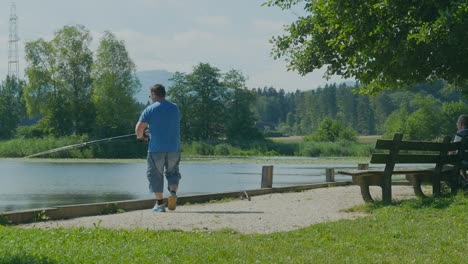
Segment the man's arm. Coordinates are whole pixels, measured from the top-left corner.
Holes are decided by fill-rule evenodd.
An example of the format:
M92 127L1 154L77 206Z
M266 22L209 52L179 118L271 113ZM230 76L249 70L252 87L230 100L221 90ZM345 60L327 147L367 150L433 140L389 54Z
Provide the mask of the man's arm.
M144 132L146 128L148 125L147 123L140 121L138 121L137 125L136 123L135 131L137 138L137 139L142 140L144 139Z

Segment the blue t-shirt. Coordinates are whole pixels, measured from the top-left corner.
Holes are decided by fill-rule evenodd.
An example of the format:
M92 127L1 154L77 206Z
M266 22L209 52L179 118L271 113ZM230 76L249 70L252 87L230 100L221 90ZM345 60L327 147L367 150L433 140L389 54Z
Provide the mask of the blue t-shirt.
M140 116L139 121L144 122L149 124L150 138L148 152L178 152L181 150L180 143L180 113L176 104L165 100L155 102L147 107Z

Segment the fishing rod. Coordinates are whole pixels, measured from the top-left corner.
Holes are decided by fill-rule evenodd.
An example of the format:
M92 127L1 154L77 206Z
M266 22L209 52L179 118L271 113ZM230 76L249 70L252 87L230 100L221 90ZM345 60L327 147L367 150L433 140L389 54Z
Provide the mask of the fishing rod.
M57 148L38 153L31 155L23 157L25 158L30 158L44 155L62 151L77 148L85 147L90 145L113 140L116 139L128 137L137 135L134 133L130 134L112 137L107 138L103 139L95 140L67 146Z

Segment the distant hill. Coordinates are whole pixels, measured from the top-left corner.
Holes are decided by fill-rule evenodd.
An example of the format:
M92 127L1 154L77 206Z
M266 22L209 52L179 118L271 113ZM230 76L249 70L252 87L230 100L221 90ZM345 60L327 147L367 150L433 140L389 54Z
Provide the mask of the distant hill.
M172 83L168 80L175 74L164 70L151 70L147 71L136 72L139 79L141 84L141 88L140 92L136 94L136 98L138 102L145 103L149 100L148 95L149 97L149 87L157 83L163 84L167 89Z

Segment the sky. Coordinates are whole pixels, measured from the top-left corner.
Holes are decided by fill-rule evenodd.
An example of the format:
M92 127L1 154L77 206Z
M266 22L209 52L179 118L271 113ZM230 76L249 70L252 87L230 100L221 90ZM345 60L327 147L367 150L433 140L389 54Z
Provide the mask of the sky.
M310 90L329 83L345 81L336 76L327 81L323 77L324 70L320 69L304 76L294 72L288 72L284 59L274 60L271 55L272 45L268 41L274 36L282 34L284 26L296 20L304 12L299 8L284 11L276 7L261 6L265 0L78 0L22 0L10 1L0 0L0 76L6 76L8 69L8 49L10 6L15 2L18 21L20 76L24 75L25 62L24 57L24 43L42 38L48 40L52 39L56 31L66 25L83 25L92 33L93 39L91 46L93 51L97 48L100 37L104 31L111 31L120 39L124 41L130 56L136 65L137 71L158 70L176 71L190 73L195 65L202 63L208 63L224 72L234 69L239 70L247 77L247 87L252 88L270 86L288 91L303 90Z

